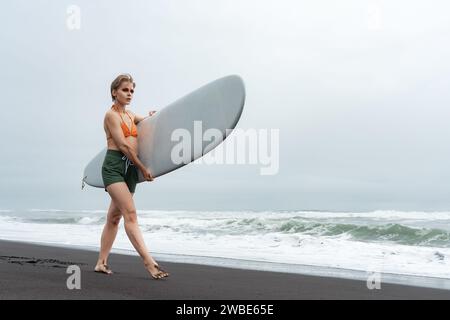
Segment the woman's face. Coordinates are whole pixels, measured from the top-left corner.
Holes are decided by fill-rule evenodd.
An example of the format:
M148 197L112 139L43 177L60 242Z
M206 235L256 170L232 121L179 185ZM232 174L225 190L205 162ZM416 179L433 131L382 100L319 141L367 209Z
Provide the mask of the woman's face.
M116 98L116 100L119 104L124 105L129 105L133 97L134 92L133 83L128 81L124 81L117 90L113 90L113 94Z

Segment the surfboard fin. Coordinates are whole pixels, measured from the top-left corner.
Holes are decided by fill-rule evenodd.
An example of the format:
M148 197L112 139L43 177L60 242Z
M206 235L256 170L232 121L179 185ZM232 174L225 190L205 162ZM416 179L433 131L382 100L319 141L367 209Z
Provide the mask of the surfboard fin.
M82 183L81 190L83 190L85 186L85 180L87 177L86 175L84 178L83 176Z

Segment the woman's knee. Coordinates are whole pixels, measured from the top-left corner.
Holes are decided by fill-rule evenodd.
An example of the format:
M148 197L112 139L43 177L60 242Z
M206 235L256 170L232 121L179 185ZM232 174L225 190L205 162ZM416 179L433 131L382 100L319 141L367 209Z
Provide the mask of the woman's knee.
M132 210L131 208L127 210L126 209L123 215L126 224L127 223L136 223L137 221L137 214L135 209L133 208Z
M109 216L108 217L107 221L110 225L117 226L118 226L121 220L122 215L120 213L118 214L113 215Z

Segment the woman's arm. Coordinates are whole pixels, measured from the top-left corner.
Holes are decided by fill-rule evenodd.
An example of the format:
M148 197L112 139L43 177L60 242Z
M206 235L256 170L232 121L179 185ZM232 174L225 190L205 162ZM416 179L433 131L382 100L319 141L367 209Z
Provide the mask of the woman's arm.
M120 120L111 113L107 113L105 117L105 123L110 133L115 144L123 154L125 154L133 163L137 168L143 172L144 176L148 169L144 165L138 158L136 153L132 147L128 143L123 134L120 123Z
M143 120L151 116L155 113L157 112L155 111L150 111L149 114L150 115L145 117L132 113L134 112L130 112L133 114L134 118L134 123L137 124Z

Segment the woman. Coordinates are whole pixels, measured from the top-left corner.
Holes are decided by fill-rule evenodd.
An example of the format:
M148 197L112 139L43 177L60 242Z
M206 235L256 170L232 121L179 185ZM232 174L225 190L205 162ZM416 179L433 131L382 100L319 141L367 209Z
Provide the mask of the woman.
M109 274L113 274L107 263L108 256L117 233L120 220L123 215L126 233L132 244L143 260L145 267L154 279L161 279L167 277L168 273L162 270L149 253L138 225L136 210L133 197L138 179L138 170L141 171L146 181L153 181L152 174L137 157L138 150L136 125L145 118L125 110L130 103L134 94L135 84L131 76L127 74L118 76L111 84L111 94L114 104L106 113L104 120L104 128L107 138L107 153L102 168L102 175L105 189L111 197L111 202L107 216L107 220L102 233L99 257L94 271ZM151 111L148 116L154 115L155 111Z

